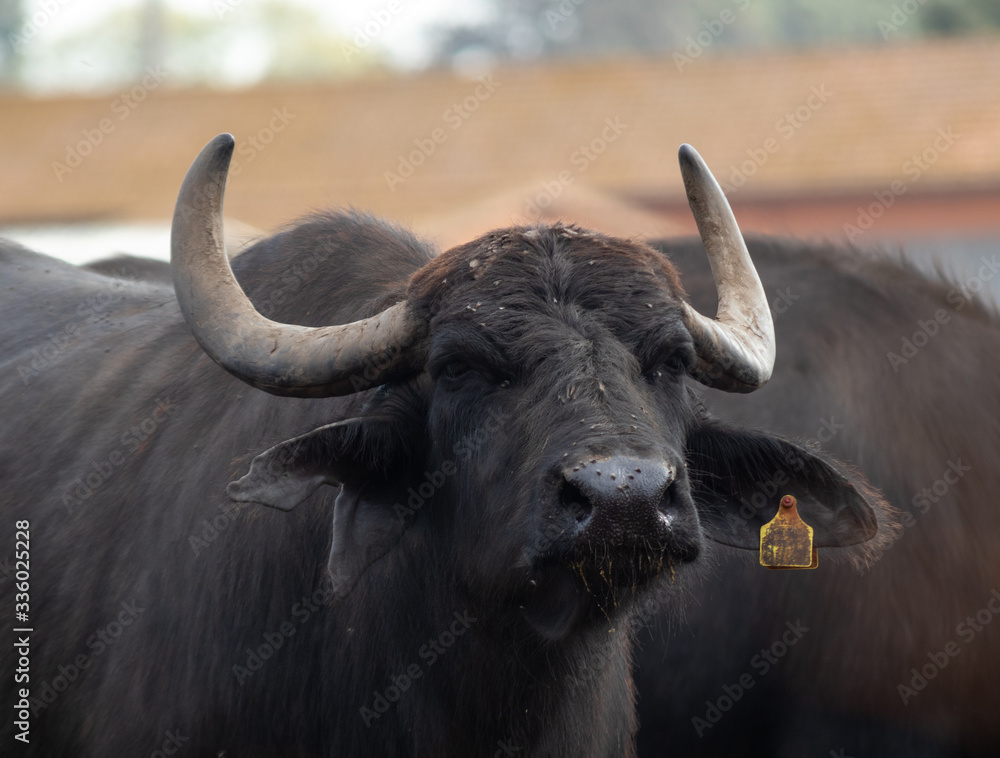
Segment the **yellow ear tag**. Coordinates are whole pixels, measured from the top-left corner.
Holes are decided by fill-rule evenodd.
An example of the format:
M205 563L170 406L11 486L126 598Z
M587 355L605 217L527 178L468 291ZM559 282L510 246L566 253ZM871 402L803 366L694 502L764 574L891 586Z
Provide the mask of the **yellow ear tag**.
M818 554L813 545L813 528L804 522L798 514L796 497L785 495L781 499L777 513L771 521L761 527L760 534L760 564L770 569L811 569L818 567Z

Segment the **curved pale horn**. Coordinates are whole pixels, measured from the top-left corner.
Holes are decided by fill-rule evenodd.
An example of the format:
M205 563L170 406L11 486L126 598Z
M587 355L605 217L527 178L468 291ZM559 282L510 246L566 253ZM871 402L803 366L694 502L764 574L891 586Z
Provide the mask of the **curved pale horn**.
M419 370L423 364L423 339L427 331L427 323L413 316L404 300L375 316L344 325L315 327L282 324L269 320L257 312L232 274L224 244L222 210L224 191L235 139L223 133L206 145L189 169L179 193L172 224L171 261L175 291L184 317L204 351L217 363L239 379L272 394L297 397L324 397L350 394Z
M713 320L699 313L688 303L684 304L685 323L694 340L698 359L690 375L705 385L729 392L750 392L764 385L771 376L775 358L774 328L765 294L730 206L720 186L697 151L687 143L679 148L679 159L687 196L712 269L719 300L717 316Z

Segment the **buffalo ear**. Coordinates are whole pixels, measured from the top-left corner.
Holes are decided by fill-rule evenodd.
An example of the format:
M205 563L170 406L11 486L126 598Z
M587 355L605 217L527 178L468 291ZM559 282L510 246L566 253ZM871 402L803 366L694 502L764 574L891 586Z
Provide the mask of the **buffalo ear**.
M396 545L411 520L393 504L404 500L414 455L423 449L422 439L429 386L427 374L421 374L404 383L381 385L366 401L359 416L338 421L277 444L254 458L247 474L227 487L228 496L235 501L257 503L288 511L311 496L323 484L341 487L334 505L331 548L328 563L335 597L344 598L371 564L383 557Z
M427 376L422 374L410 382L379 387L362 409L362 415L337 421L275 445L254 458L249 473L228 485L227 493L233 501L257 503L287 511L305 500L324 484L337 486L349 481L359 481L392 471L399 472L409 465L411 455L419 446L414 434L421 429L426 410Z
M343 457L345 429L351 422L357 423L369 420L361 418L332 423L273 446L254 458L249 472L238 480L230 483L227 488L228 497L237 502L251 502L289 511L309 497L314 491L324 484L338 486L352 473L357 472L357 462Z
M397 543L408 525L408 521L396 514L386 503L393 502L392 485L384 481L370 479L358 484L351 482L345 483L336 501L333 521L333 536L328 565L335 597L342 598L348 594L358 579L370 565L388 553Z
M331 549L328 564L335 596L343 599L369 566L387 553L398 542L408 523L390 504L400 499L399 490L406 490L409 445L396 431L396 416L380 415L348 419L317 428L306 434L281 442L255 457L247 474L227 487L227 493L233 501L257 503L287 511L305 500L324 484L342 487L334 506Z
M843 547L867 542L875 538L889 508L863 477L793 441L755 431L732 428L710 420L695 428L687 440L687 461L693 496L698 508L699 517L710 539L734 547L759 550L760 527L775 517L781 496L788 494L796 497L801 518L814 529L814 547Z

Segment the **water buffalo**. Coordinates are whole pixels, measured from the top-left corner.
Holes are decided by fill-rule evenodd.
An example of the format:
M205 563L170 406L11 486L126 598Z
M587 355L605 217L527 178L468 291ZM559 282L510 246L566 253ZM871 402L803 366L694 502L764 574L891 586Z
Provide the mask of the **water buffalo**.
M822 564L818 572L766 572L724 547L716 551L719 563L688 608L685 620L658 618L651 635L641 634L637 676L640 756L669 756L997 756L1000 752L1000 515L996 495L1000 487L1000 394L1000 322L995 308L979 296L1000 269L996 256L988 256L957 284L872 253L823 245L751 238L749 247L771 304L780 356L768 386L740 401L709 389L703 396L713 412L742 424L765 427L805 441L861 468L902 513L899 537L876 553L865 573ZM711 273L693 244L668 241L656 245L679 267L694 306L705 307L713 300ZM776 467L742 506L750 513L784 474ZM802 634L787 634L791 624Z
M2 282L0 501L4 550L14 546L16 529L30 545L30 577L0 584L4 609L23 601L21 648L2 657L2 692L16 712L0 729L3 745L20 738L36 756L190 755L269 756L633 756L634 693L630 671L634 619L651 599L673 603L711 553L708 540L756 550L760 526L777 511L777 498L745 517L740 503L775 466L791 471L782 491L797 497L818 545L862 559L892 534L893 515L861 475L802 444L711 418L686 379L738 394L759 388L770 376L775 349L768 305L727 202L696 152L681 147L682 174L719 290L719 316L709 319L688 304L672 263L652 248L561 225L498 230L439 255L407 233L359 213L320 214L256 244L228 263L220 214L233 139L221 134L202 151L184 180L175 211L172 239L173 286L88 273L7 243L0 247ZM583 676L583 657L598 652L605 664L596 676Z

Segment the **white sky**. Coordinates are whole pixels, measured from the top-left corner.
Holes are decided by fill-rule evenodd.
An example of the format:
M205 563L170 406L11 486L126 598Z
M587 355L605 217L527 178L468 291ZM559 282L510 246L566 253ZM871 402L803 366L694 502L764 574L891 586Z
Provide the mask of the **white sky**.
M288 0L287 4L310 8L321 17L330 30L351 37L373 19L374 14L388 15L391 19L372 41L373 47L383 51L394 64L404 68L420 67L428 60L430 48L427 31L436 26L451 26L477 22L489 18L492 9L482 0L354 0L350 2L324 2L320 0ZM25 52L28 58L39 51L31 49L58 45L61 40L92 26L95 19L124 9L140 7L144 0L45 0L31 0L26 4L28 23L33 25L32 18L38 20L38 32L32 29L31 42ZM164 8L223 22L250 7L261 4L259 0L159 0ZM398 11L394 13L387 12L390 5ZM254 41L250 38L245 44L253 47ZM57 8L54 13L46 8ZM240 56L245 63L248 57Z

